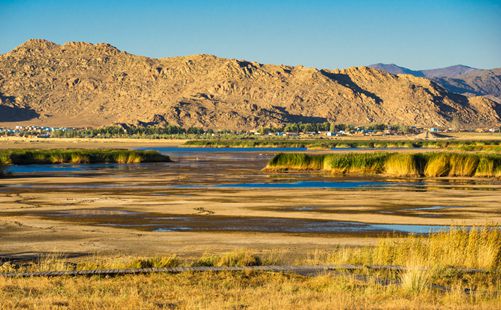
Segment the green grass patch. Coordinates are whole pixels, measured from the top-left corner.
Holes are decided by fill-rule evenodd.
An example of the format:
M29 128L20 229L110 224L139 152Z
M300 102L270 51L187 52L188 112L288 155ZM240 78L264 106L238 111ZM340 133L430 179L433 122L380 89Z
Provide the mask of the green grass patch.
M326 138L309 139L287 138L253 138L229 139L214 139L190 140L185 143L186 146L227 148L236 147L246 147L250 148L257 147L272 147L281 148L285 147L314 149L351 148L374 148L378 149L397 148L422 148L445 149L469 151L477 151L496 152L501 149L501 141L495 140L490 141L460 140L415 140L411 141L407 140L346 140L348 139L338 140Z
M59 164L68 163L73 164L96 163L117 163L122 164L148 162L166 162L171 161L169 157L156 151L144 151L113 149L33 149L21 150L14 149L10 150L0 150L0 166L4 166L13 164L17 165L38 164Z
M376 152L372 153L349 153L312 155L301 153L280 153L270 160L265 170L322 170L341 175L383 175L407 177L501 177L501 154L436 152L430 153L407 153Z

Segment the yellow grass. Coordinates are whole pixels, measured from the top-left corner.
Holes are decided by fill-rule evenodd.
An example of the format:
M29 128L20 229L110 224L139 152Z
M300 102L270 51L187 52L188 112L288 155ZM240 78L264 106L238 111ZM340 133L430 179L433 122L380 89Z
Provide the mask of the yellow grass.
M354 274L328 274L311 277L273 273L240 272L236 273L195 273L142 275L117 277L41 278L11 279L0 278L0 308L5 309L44 309L53 308L76 309L316 309L422 309L429 308L480 309L499 309L500 298L496 291L500 287L482 278L475 281L462 284L459 280L449 284L452 290L444 292L430 289L421 279L410 278L411 283L400 286L396 277L389 285L379 284L377 276L371 277L368 273ZM464 287L474 287L480 292L472 296L464 293Z
M88 156L81 154L71 154L71 156L70 163L75 164L81 164L88 163L90 162L90 158Z
M411 294L418 295L430 291L433 278L433 269L425 269L417 265L409 264L405 267L409 268L401 274L400 278L402 291Z
M418 167L415 159L413 154L407 154L401 153L403 154L394 154L387 159L385 163L385 174L392 176L416 176L416 177L420 175Z

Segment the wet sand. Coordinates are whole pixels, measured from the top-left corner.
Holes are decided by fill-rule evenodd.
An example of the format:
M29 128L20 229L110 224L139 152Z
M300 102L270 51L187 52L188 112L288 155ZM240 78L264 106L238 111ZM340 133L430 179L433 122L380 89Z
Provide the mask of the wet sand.
M297 251L306 251L316 249L327 249L337 244L359 245L374 244L376 236L359 234L315 234L236 231L228 232L181 231L153 232L143 228L102 226L105 216L119 217L130 212L140 212L146 217L150 214L157 216L197 216L206 217L208 221L217 216L238 217L244 220L251 217L297 219L350 221L387 224L473 225L491 223L501 223L501 193L499 189L486 191L475 189L440 189L421 192L402 190L352 190L334 191L326 189L262 190L222 190L188 189L168 190L162 195L154 195L147 191L138 191L130 189L115 191L95 191L75 190L52 192L31 190L28 194L22 190L0 195L0 253L8 254L28 252L85 253L144 255L156 255L172 253L187 254L224 251L235 248L269 249L283 249ZM56 182L48 178L41 178L41 182ZM435 210L433 206L444 206Z

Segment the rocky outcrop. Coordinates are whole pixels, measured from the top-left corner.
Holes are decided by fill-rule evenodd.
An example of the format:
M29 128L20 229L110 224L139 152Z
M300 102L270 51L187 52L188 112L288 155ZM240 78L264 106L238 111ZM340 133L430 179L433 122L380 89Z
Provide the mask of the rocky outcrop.
M108 44L96 44L73 42L60 45L44 40L30 40L10 52L0 56L0 91L3 105L30 111L33 118L9 122L2 118L0 126L22 123L77 127L110 125L116 123L164 123L218 129L251 129L261 126L274 126L288 122L304 122L331 121L354 124L385 123L424 126L447 126L453 119L463 126L487 126L500 124L499 104L485 98L476 99L450 93L438 84L427 79L406 75L394 75L373 68L359 67L340 70L322 70L300 66L268 65L241 60L220 58L210 55L198 55L156 59L128 54Z

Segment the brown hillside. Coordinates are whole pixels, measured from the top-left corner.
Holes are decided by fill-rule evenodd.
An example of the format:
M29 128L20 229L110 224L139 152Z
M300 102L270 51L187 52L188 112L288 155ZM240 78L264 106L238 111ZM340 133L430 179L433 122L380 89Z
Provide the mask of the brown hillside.
M500 123L501 110L499 104L482 97L470 98L449 93L437 84L427 79L406 75L394 75L366 67L358 67L341 70L321 70L299 66L269 65L205 55L155 59L127 54L108 44L70 43L60 45L44 40L30 40L8 53L0 56L0 126L10 126L14 124L36 124L83 127L164 119L172 124L220 129L247 129L296 121L307 122L330 120L341 123L363 124L374 123L385 123L427 126L444 126L452 120L466 126L492 126Z

